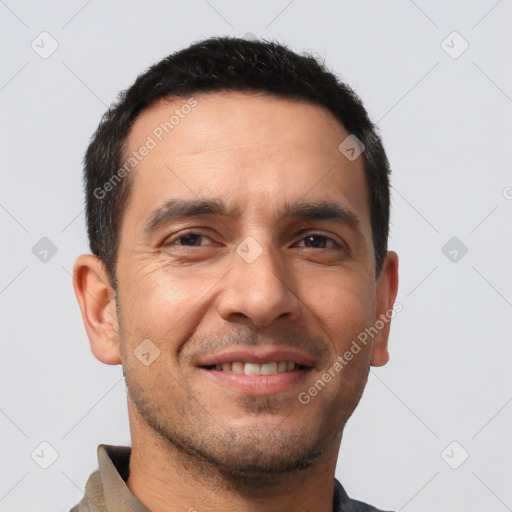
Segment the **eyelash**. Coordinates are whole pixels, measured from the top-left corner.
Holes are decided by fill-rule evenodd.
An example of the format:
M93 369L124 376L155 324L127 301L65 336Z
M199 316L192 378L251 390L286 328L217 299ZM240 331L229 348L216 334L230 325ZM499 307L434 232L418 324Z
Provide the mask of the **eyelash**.
M197 246L191 245L175 244L175 242L189 235L196 235L202 237L211 238L206 235L193 231L181 233L168 239L163 245L167 247L173 245L177 245L181 247L202 247L201 245ZM303 235L300 241L313 237L319 237L332 242L335 246L330 248L341 249L345 247L339 243L332 238L328 236L321 233L316 232L312 232L305 235ZM305 247L308 248L314 248L312 247ZM320 249L326 249L321 247Z

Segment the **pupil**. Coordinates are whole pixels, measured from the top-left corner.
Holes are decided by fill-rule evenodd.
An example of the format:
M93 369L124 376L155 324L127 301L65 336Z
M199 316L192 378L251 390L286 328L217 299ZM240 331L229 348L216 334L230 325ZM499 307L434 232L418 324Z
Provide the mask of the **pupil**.
M186 245L187 244L195 245L195 242L197 242L198 235L194 234L188 234L180 238L183 242L184 240Z
M317 247L325 245L320 241L319 243L318 241L323 239L324 238L316 235L314 235L307 238L307 239L309 242L314 241L310 244L314 247ZM315 242L316 239L316 244Z

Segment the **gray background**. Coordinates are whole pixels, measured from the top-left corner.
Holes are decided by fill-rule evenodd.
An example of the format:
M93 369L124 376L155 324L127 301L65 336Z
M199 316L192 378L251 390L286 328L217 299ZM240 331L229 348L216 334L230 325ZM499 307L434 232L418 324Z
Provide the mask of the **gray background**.
M0 34L2 54L0 81L2 187L0 196L1 272L0 508L1 512L67 510L80 500L88 476L97 466L97 444L130 444L125 389L120 366L105 366L92 357L69 277L76 255L87 251L81 183L81 160L90 137L107 105L144 69L167 54L210 35L273 37L299 51L313 51L355 88L381 130L393 171L393 209L390 247L400 255L400 287L397 299L404 309L392 322L389 365L372 370L362 401L346 428L336 474L351 496L387 509L411 511L512 511L512 375L511 368L512 288L512 176L511 169L512 99L512 1L304 1L298 0L237 2L228 0L162 1L0 1ZM52 38L59 46L47 59L39 55L52 49ZM52 465L52 449L40 443L47 442L59 453Z

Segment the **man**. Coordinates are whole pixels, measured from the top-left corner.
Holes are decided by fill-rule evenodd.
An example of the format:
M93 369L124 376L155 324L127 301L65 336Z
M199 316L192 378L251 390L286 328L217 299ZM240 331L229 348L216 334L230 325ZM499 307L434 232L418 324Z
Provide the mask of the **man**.
M376 511L375 507L350 499L334 476L343 429L362 395L370 367L388 362L387 342L398 282L398 255L387 251L389 215L389 166L380 140L358 97L312 57L298 55L276 43L214 37L169 56L141 75L102 119L85 156L88 235L93 255L80 255L74 269L75 290L94 356L105 364L122 364L126 381L132 447L98 446L99 470L90 476L83 499L72 511L287 511Z

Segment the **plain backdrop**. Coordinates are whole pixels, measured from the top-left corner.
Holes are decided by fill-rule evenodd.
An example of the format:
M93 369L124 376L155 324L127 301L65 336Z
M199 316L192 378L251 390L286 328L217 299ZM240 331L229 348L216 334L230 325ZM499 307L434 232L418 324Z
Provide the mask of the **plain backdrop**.
M212 35L273 38L299 52L312 51L357 91L381 132L392 167L392 223L389 247L400 255L400 285L397 299L404 307L391 324L389 365L372 369L362 401L346 427L336 473L350 495L386 510L425 511L503 511L512 509L512 264L512 67L512 0L479 0L309 1L299 0L251 1L214 0L168 1L45 1L1 0L0 5L0 48L1 169L0 218L1 233L0 512L68 510L81 499L87 478L97 466L97 444L130 445L122 367L103 365L92 356L72 287L71 272L76 256L87 251L80 164L89 140L107 106L149 65L190 43Z

